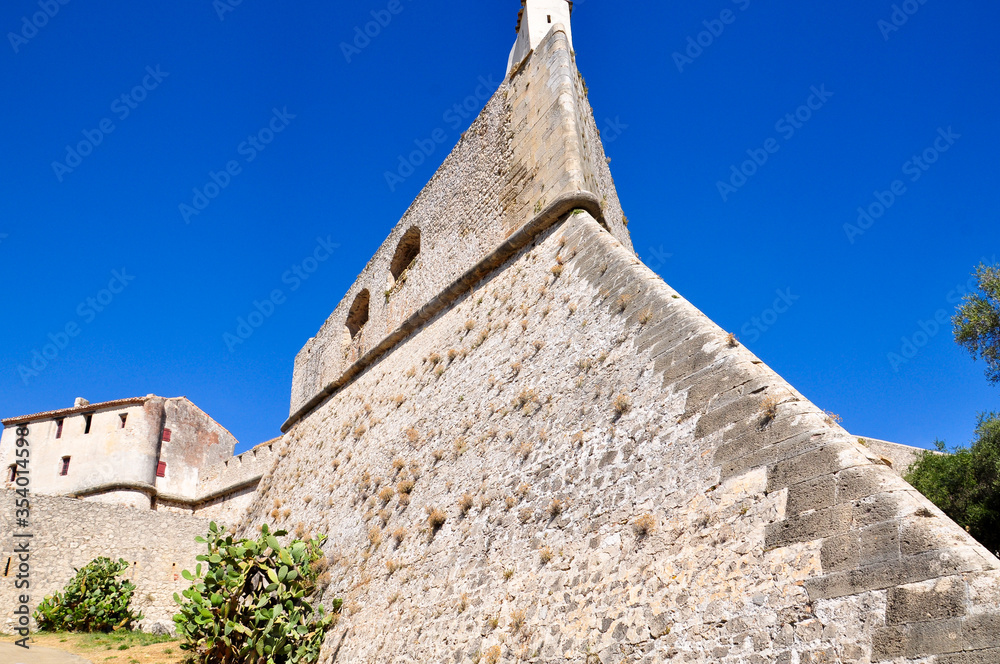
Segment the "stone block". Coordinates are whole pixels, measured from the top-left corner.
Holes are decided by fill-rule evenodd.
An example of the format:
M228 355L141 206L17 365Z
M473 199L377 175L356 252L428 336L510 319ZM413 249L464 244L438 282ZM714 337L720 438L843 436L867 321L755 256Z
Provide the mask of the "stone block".
M880 628L875 631L872 638L872 661L879 662L890 660L895 660L903 656L906 651L906 635L902 627L894 626L896 627Z
M890 561L832 573L817 578L807 579L804 583L811 600L837 598L869 591L887 589L891 587L966 572L983 570L986 563L976 550L967 547L945 551L935 551L902 558L898 561Z
M850 462L848 455L855 450L850 444L842 442L830 442L803 454L777 462L769 469L768 478L768 491L776 491L812 479L818 476L834 473L843 469L846 464Z
M765 549L772 549L798 542L804 542L829 537L849 530L851 526L851 510L847 505L842 505L801 515L790 517L783 521L767 525L765 533Z
M951 576L930 581L911 584L891 588L888 595L887 624L894 625L931 621L962 616L966 611L966 583L960 576Z
M854 501L887 491L909 488L892 470L885 466L870 464L865 464L843 470L838 476L838 502Z
M860 530L860 559L868 564L880 562L898 560L901 556L899 542L899 526L897 521L891 521ZM855 519L854 527L859 525Z
M964 622L963 633L968 649L977 650L992 648L1000 648L1000 614L995 612L967 616Z
M923 623L909 627L906 631L905 646L905 656L912 658L924 656L956 652L965 649L965 641L963 637L962 621L957 619Z
M865 527L884 522L897 519L907 507L912 505L909 494L905 492L884 492L853 502L853 518L858 527Z
M937 517L931 512L919 512L914 515L905 518L900 521L900 546L902 555L912 555L937 550L946 550L951 548L968 544L968 537L955 523Z
M836 492L836 479L834 475L826 475L789 487L786 513L790 515L799 514L807 511L825 509L831 507L835 504Z
M941 655L936 660L936 664L997 664L1000 660L1000 648L992 648L990 649Z
M832 572L856 568L860 565L861 557L860 536L856 533L851 532L826 539L823 543L821 551L821 561L823 572L828 574Z

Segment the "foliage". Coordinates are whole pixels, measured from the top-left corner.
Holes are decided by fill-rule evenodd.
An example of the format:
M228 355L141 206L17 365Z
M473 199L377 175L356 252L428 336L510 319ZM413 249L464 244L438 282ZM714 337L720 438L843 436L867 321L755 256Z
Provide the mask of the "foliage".
M967 350L974 359L982 359L987 363L986 375L991 382L1000 384L1000 264L989 266L981 263L975 272L979 290L965 296L952 320L954 326L956 342Z
M173 596L182 607L174 619L183 642L180 648L193 652L195 662L206 664L309 664L317 661L326 630L334 623L336 615L326 615L322 607L313 607L309 600L317 589L317 580L324 570L326 559L321 549L325 536L295 541L283 547L277 538L287 535L286 531L271 532L264 526L258 539L237 539L212 522L207 537L196 540L207 545L209 553L199 556L195 573L183 572L184 578L195 583L182 593L185 599ZM338 613L342 602L336 599L333 610Z
M938 453L928 452L922 453L904 478L991 551L1000 555L1000 415L992 413L980 416L976 432L976 440L971 449L961 448L948 455L944 453L944 444L937 441Z
M131 612L129 606L136 587L129 581L117 577L130 567L123 558L116 562L103 556L92 561L77 571L75 576L60 593L44 598L34 615L40 629L45 631L96 632L106 632L130 628L134 622L142 619L142 615Z

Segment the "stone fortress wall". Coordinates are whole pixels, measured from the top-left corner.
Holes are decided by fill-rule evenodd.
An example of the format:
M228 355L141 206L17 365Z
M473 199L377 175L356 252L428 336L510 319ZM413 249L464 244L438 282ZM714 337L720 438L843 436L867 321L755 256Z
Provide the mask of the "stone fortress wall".
M200 478L197 503L193 515L231 525L238 523L249 505L262 477L269 472L277 458L274 452L274 447L281 439L275 439L261 444L241 454L203 470Z
M562 213L576 205L590 207L625 246L631 245L603 149L564 30L558 25L524 68L498 90L368 264L316 336L307 343L295 360L290 423L320 402L358 360L380 354L399 340L394 334L402 327L414 327L430 316L450 287L513 237L534 215L551 210ZM419 253L411 265L411 251L419 241Z
M288 455L263 482L243 532L265 522L328 535L333 574L325 598L345 597L346 614L329 642L325 661L339 645L337 662L468 662L497 651L504 661L573 662L710 662L714 664L844 662L986 664L1000 658L1000 563L851 436L644 266L586 212L551 227L468 294L343 388L286 435ZM446 518L438 531L428 523L428 511L438 509Z
M28 423L31 455L29 466L32 541L30 606L35 609L44 596L61 590L77 569L97 557L124 558L133 565L126 575L138 585L133 605L145 614L141 628L173 631L171 619L176 610L172 594L188 587L180 574L183 569L192 570L202 547L194 538L207 532L210 519L232 527L243 516L261 478L273 465L275 439L232 457L236 439L186 398L166 399L152 396L90 405L79 399L80 407L50 413ZM22 593L16 587L18 561L13 553L14 484L6 480L0 493L0 559L0 617L10 629L15 598ZM14 458L17 425L6 428L0 448L0 458L6 467ZM62 458L70 457L69 473L60 475ZM163 477L157 476L157 463L165 463ZM89 432L85 421L90 413Z
M411 287L412 303L394 318L383 311L368 322L373 339L345 352L335 345L360 289L383 281L392 251L414 221L406 216L321 332L299 355L281 462L263 479L240 531L250 536L262 522L330 536L331 577L324 598L345 597L345 618L329 638L323 662L507 661L630 662L979 664L1000 661L1000 563L860 443L641 264L631 250L589 108L564 35L557 28L522 65L471 128L482 146L517 136L503 180L521 182L503 216L506 240L488 253L464 258L464 273L450 282L435 259L418 271L423 251L400 293ZM465 139L414 205L433 195L450 202L471 195L464 178L450 197L440 176L498 162L476 161ZM522 135L553 136L559 165L545 175L544 148L516 157ZM468 209L497 200L486 181L482 194ZM446 205L442 219L465 218ZM447 245L476 232L456 230ZM496 212L481 233L488 238Z
M194 570L196 556L202 552L194 537L207 533L209 523L206 519L62 497L34 495L32 499L30 577L30 606L34 609L45 596L60 591L75 574L74 570L99 557L124 558L132 565L125 575L137 585L132 607L145 614L140 625L145 631L173 631L172 616L177 612L172 594L181 592L189 586L180 574L182 570ZM16 588L18 562L11 533L15 531L13 520L15 494L9 490L0 490L0 573L6 572L0 580L0 628L10 634L13 629L13 611L17 604L16 598L25 591Z

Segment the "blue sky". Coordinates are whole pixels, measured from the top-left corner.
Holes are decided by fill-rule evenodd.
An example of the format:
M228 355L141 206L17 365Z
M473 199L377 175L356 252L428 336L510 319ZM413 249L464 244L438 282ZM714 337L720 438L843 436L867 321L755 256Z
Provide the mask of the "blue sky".
M345 54L343 46L390 0L351 3L203 0L148 3L12 0L0 10L4 135L0 177L0 285L7 321L0 332L0 410L5 417L71 405L77 395L96 401L148 394L186 395L239 437L243 449L274 436L287 414L294 355L322 323L469 123L452 109L500 83L513 39L518 1L398 0L398 12L363 49ZM694 0L683 3L577 0L573 40L637 250L652 268L821 407L840 414L851 432L916 445L968 443L979 411L998 409L999 392L953 341L944 320L978 260L1000 254L997 191L1000 5L984 0L911 0L896 6L887 0L781 5L755 0ZM447 138L413 175L390 191L384 174L437 129ZM286 296L250 338L230 350L223 338L277 288ZM37 372L31 363L51 335L65 346Z

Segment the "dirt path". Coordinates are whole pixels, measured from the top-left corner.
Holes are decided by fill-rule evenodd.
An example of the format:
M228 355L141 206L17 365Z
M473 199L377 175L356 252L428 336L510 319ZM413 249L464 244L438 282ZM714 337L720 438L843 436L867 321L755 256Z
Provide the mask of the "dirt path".
M0 661L9 664L90 664L89 660L61 651L38 647L32 647L28 649L21 648L11 643L0 642Z

